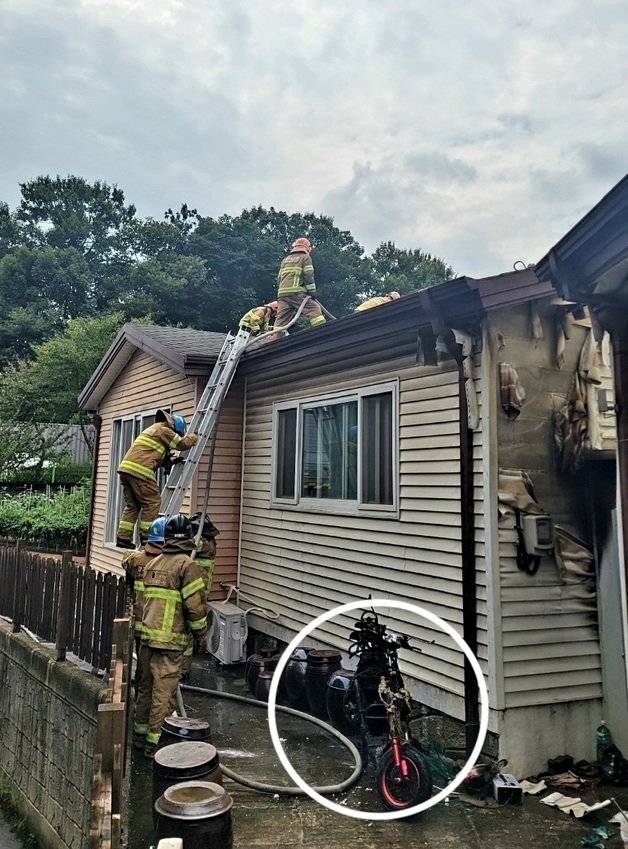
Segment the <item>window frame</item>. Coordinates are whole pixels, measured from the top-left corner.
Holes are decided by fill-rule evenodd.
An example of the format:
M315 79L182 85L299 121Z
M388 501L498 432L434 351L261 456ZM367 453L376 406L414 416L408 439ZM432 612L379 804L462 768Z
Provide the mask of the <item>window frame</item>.
M107 506L103 531L104 546L118 551L116 544L116 532L123 509L124 501L121 485L117 470L126 452L137 436L148 426L143 424L143 419L154 418L158 410L170 411L170 405L160 405L153 408L111 417L111 429L109 459L108 490ZM116 439L116 431L119 427L119 438L121 437L125 423L132 423L132 439L128 447L122 450L122 443L120 438ZM138 528L136 525L135 536L135 544L139 542ZM157 482L161 490L162 480L158 471Z
M275 508L328 514L399 518L399 379L382 383L325 393L297 399L273 402L272 417L272 444L270 505ZM358 419L358 433L362 434L363 399L367 397L391 393L391 424L392 504L375 504L363 502L363 452L361 440L357 452L357 496L355 500L310 498L301 495L303 472L304 409L357 401ZM287 410L296 410L295 471L293 497L277 497L276 490L278 481L279 443L279 423L280 413Z

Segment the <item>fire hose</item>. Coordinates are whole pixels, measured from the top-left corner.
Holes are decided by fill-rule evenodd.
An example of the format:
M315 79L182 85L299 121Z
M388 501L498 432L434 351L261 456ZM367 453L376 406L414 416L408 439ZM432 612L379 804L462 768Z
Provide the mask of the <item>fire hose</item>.
M354 759L354 769L348 778L337 784L312 788L321 795L329 795L344 792L356 783L362 772L363 766L362 757L353 742L327 723L309 714L285 706L277 705L277 710L307 721L319 727L337 739L340 743L346 747ZM220 767L223 774L230 779L259 792L293 796L306 794L301 788L294 786L274 785L247 778L236 773L221 763ZM266 702L235 694L185 684L180 685L180 689L235 701L261 708L267 708ZM185 717L185 709L181 698L179 701L179 710Z

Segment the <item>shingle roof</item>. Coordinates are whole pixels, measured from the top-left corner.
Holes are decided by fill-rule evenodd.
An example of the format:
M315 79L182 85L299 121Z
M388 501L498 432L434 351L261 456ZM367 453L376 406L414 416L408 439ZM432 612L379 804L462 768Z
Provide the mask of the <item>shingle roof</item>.
M79 409L89 410L96 409L104 396L137 350L143 351L181 374L188 376L204 376L209 375L219 353L226 334L185 328L162 327L153 325L141 325L125 324L78 397Z

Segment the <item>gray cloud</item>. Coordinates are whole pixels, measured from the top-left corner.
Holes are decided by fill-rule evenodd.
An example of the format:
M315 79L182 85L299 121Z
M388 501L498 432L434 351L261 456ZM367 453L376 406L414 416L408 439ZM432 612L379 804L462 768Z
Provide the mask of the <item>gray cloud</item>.
M444 258L461 273L480 274L507 270L515 259L536 260L624 173L628 112L622 86L628 72L628 8L619 0L605 0L594 8L578 0L533 1L504 7L487 0L466 6L453 0L427 6L409 0L309 3L305 0L196 4L170 0L75 0L2 0L0 101L6 130L0 138L0 201L18 202L18 183L44 173L73 173L118 183L143 215L161 216L165 208L186 201L206 214L236 213L254 204L330 214L370 249L387 238L404 247L420 247Z

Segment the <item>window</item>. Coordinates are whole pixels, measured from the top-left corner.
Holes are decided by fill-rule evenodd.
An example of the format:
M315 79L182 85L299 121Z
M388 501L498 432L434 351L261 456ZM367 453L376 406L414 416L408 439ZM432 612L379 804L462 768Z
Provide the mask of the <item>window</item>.
M155 422L156 410L153 410L119 418L112 419L112 428L109 479L109 491L107 501L107 512L105 532L105 542L115 544L117 527L124 507L124 501L119 478L116 472L125 454L137 436ZM160 470L157 475L157 482L161 489L162 483L162 474ZM160 409L169 410L167 406Z
M392 383L320 398L274 404L274 445L272 501L279 505L291 505L331 512L397 511L397 448L397 383Z

